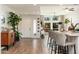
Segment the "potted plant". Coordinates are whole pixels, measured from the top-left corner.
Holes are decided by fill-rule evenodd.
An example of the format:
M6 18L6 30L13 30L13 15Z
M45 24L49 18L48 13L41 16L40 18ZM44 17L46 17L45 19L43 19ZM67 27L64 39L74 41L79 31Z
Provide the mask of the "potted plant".
M77 28L76 28L79 24L79 23L76 23L74 26L73 23L71 23L71 27L70 25L69 30L75 31L79 31L79 29Z
M70 21L67 17L64 21L65 25L64 23L65 27L66 32L68 29L68 24Z
M12 28L12 29L15 33L15 41L19 41L19 39L21 35L19 31L18 30L18 26L20 21L22 20L21 17L16 14L12 12L9 12L8 15L7 20L8 26L9 24Z
M18 41L20 40L22 34L18 31L16 31L16 35L15 38L16 36L15 40Z
M64 22L66 24L68 24L70 21L67 17Z

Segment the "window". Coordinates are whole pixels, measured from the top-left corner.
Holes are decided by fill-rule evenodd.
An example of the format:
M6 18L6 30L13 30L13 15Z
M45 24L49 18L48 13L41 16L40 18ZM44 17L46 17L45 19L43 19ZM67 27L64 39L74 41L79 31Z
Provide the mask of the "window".
M45 21L49 21L51 19L49 17L45 17L44 19Z
M53 30L58 30L58 23L53 23Z
M35 19L33 22L33 33L36 34L37 32L36 28L38 27L36 27L37 21Z
M56 20L57 22L58 18L57 16L53 16L52 20Z

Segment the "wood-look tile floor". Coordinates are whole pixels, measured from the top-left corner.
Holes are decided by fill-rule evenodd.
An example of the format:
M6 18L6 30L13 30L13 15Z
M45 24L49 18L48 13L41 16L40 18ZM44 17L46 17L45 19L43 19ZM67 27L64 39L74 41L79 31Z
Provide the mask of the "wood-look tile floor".
M15 46L10 47L8 51L6 50L2 50L1 53L4 54L48 54L48 50L46 42L46 39L21 39L21 40L14 45Z

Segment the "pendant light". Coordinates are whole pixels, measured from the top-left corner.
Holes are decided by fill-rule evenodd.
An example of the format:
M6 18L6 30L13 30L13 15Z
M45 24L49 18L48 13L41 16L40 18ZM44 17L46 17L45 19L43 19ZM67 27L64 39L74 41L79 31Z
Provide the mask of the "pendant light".
M57 16L54 14L56 14L55 9L54 7L54 13L53 20L57 20Z

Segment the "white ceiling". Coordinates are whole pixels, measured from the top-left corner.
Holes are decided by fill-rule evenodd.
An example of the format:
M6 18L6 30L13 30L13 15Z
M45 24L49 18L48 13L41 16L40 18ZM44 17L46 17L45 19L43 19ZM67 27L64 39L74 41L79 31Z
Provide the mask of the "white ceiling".
M12 9L16 12L20 14L39 14L40 12L40 7L39 6L35 6L32 4L27 5L29 4L7 4L6 6L10 7Z
M70 4L65 5L53 4L41 4L37 5L29 4L7 4L5 5L9 7L14 10L16 10L14 11L20 14L46 14L44 13L50 14L54 12L54 11L58 13L58 12L63 13L65 12L61 12L64 11L65 8L74 8L76 13L77 12L79 11L79 5L78 4L74 4L70 5Z

